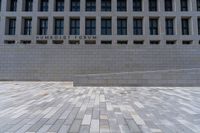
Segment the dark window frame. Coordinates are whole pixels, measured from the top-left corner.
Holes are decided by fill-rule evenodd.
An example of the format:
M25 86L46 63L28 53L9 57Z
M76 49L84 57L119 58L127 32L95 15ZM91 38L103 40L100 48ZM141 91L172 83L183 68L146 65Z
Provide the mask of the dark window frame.
M142 11L142 1L144 0L133 0L133 11Z
M30 18L26 19L24 19L24 30L23 34L26 35L31 35L32 29L32 19Z
M152 12L158 11L158 1L156 0L149 0L149 11Z
M112 4L111 0L101 0L101 11L108 12L112 10L111 7L112 9Z
M182 11L188 11L188 0L180 0L181 10Z
M40 11L45 12L47 12L49 7L49 0L41 0L40 5Z
M96 19L92 18L86 18L85 24L86 22L85 27L85 34L88 35L96 35Z
M80 0L71 0L70 7L70 11L76 12L80 11Z
M9 11L16 12L17 10L17 0L10 0L10 7Z
M117 21L117 35L127 35L127 18L118 18Z
M165 0L165 11L173 11L173 0Z
M26 12L30 12L33 11L33 0L25 0L25 10Z
M71 18L70 21L70 35L80 35L80 19L78 18Z
M10 18L9 21L9 25L8 29L9 27L8 31L8 35L15 35L16 33L16 18Z
M157 18L150 18L149 21L150 36L151 35L158 35L159 33L159 19Z
M40 19L39 22L40 23L39 30L39 35L47 35L48 29L48 19L46 18L44 19Z
M56 0L55 3L55 11L60 12L64 11L64 2L65 4L64 0Z
M112 19L110 18L102 18L101 21L101 35L112 35Z
M196 0L197 7L197 11L200 11L200 0Z
M187 18L182 18L181 22L182 28L182 35L189 35L190 34L189 27L189 19Z
M133 21L133 34L136 35L143 35L143 19L141 18L134 18Z
M85 2L86 6L85 4L85 10L89 12L93 12L96 11L96 0L86 0L86 4Z
M127 0L117 0L117 11L124 12L122 11L127 11Z
M64 33L64 19L62 18L55 18L54 21L54 35L63 35Z
M166 25L165 23L166 35L174 35L174 19L172 18L166 18L165 21Z

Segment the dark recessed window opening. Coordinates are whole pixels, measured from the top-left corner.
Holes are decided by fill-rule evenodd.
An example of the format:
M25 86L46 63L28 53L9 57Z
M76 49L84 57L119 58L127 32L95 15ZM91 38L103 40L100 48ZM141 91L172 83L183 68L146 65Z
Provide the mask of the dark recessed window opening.
M156 44L156 45L160 44L160 41L156 40L152 40L151 39L150 44Z
M101 44L112 44L112 41L108 40L103 40L102 39Z
M126 44L124 45L128 44L128 41L127 40L119 40L118 39L117 44L123 45Z
M133 44L137 45L141 45L145 43L144 42L143 40L137 40L133 41Z

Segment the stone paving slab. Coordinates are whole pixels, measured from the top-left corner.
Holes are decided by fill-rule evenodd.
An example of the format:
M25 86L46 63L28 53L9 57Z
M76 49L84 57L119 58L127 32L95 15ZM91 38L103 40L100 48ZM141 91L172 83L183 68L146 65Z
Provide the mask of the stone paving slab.
M130 133L200 133L200 87L73 87L61 82L0 82L0 133L45 133L49 132L54 133Z

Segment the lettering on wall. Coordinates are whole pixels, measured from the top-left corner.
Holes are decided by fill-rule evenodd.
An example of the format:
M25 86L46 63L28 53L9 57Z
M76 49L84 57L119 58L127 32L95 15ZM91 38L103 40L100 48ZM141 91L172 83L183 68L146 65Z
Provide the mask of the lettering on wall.
M86 35L74 36L68 35L70 36L60 35L38 35L37 37L36 35L36 40L67 40L65 39L72 40L92 40L96 39L96 36L92 36L88 35L90 36Z

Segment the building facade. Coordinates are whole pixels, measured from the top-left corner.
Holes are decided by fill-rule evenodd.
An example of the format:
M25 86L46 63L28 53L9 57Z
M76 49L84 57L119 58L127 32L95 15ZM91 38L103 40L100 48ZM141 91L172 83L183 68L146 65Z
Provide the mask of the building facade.
M148 45L154 44L167 45L178 45L185 44L200 45L200 0L0 0L0 43L4 44L78 44L84 45L85 44L94 44L99 45L103 44L122 45L120 44L135 45L141 44Z

